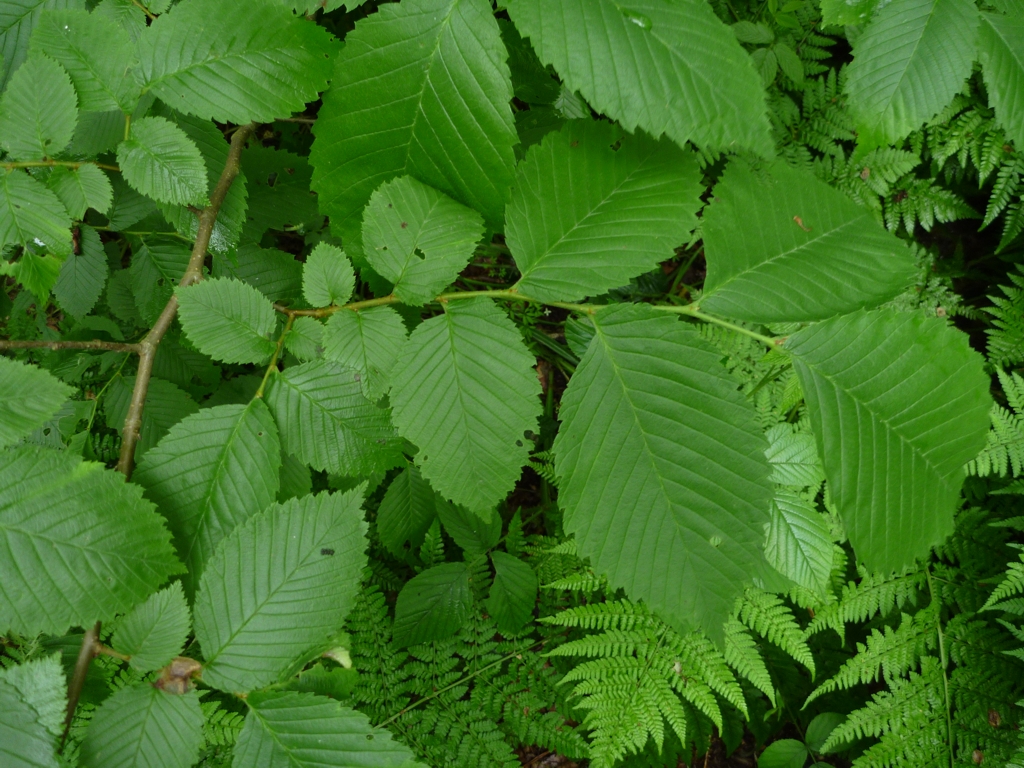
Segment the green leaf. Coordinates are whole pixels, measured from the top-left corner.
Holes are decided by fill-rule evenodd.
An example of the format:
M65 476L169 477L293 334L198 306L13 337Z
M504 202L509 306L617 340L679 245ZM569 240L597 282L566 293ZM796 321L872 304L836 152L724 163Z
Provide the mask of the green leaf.
M979 18L978 10L973 0L903 0L881 7L854 44L854 58L848 69L846 85L850 106L858 127L858 144L867 149L897 142L941 111L964 86L975 57Z
M0 681L14 687L21 697L36 713L38 722L44 726L53 736L58 736L62 733L67 706L67 684L60 654L54 654L0 670Z
M445 530L468 557L485 553L496 545L500 538L502 525L501 518L494 509L479 512L471 511L461 505L453 504L438 495L435 500L435 512Z
M133 250L130 268L130 280L136 306L144 322L151 326L156 321L170 299L186 270L191 256L190 249L180 243L144 243Z
M87 209L91 208L101 213L106 213L110 208L113 198L113 188L107 175L95 165L86 163L77 168L55 167L46 182L48 187L56 194L74 220L82 220Z
M542 62L553 66L570 90L579 92L597 111L619 121L631 134L638 126L656 137L666 134L682 147L688 141L718 149L742 147L770 156L774 152L766 112L764 91L745 51L705 1L687 0L666 4L663 0L632 0L627 7L610 0L551 4L542 0L510 0L508 10L520 33L529 38Z
M255 288L238 280L227 278L213 278L176 290L179 304L179 317L183 329L196 348L215 359L230 363L262 363L273 353L276 343L269 338L276 328L276 316L272 303Z
M982 12L981 20L979 53L989 100L999 121L1018 148L1024 147L1024 100L1020 95L1024 90L1024 17L1010 15L1005 16Z
M0 54L3 60L0 64L0 92L7 87L10 77L23 63L28 52L30 36L43 11L49 9L84 8L84 0L6 0L0 7Z
M60 65L47 56L37 54L29 57L13 76L0 103L0 143L14 161L38 160L59 154L71 140L77 120L77 99L74 88L67 74Z
M315 318L302 316L295 319L291 328L285 338L284 343L285 348L300 360L305 361L313 360L322 356L323 324Z
M4 394L0 401L0 448L11 445L49 420L71 396L74 390L57 379L45 370L4 357L0 357L0 389Z
M58 278L61 267L61 261L50 255L39 256L26 251L21 256L17 262L11 264L0 261L0 275L11 275L26 289L35 295L38 300L44 304L48 303L49 292L54 286Z
M167 110L166 117L185 133L197 147L204 161L208 194L214 190L227 161L229 150L229 145L223 133L213 122ZM236 248L246 221L247 205L247 180L242 172L231 184L215 221L210 240L210 250L217 254L227 254ZM199 218L187 206L164 203L159 207L165 219L173 225L177 232L193 242L198 234Z
M479 214L409 176L403 176L381 185L372 195L364 213L362 236L365 255L371 267L394 285L394 293L403 303L415 306L424 304L433 299L458 276L468 263L477 244L484 235L484 224Z
M199 405L185 392L173 384L154 376L150 380L146 396L138 442L135 451L136 462L163 438L174 425L199 410ZM122 432L127 417L136 380L135 376L122 377L118 375L110 381L103 403L108 427Z
M59 768L56 753L56 739L39 721L37 712L20 694L17 688L0 677L0 758L6 768Z
M780 739L770 744L758 758L758 768L803 768L810 755L806 747L802 742L795 739Z
M580 551L617 588L624 588L632 599L642 599L674 626L684 629L696 626L720 637L723 622L731 614L736 596L764 560L762 548L771 492L765 440L755 421L754 408L719 362L722 355L677 319L640 305L604 309L593 317L596 334L564 393L560 413L562 425L553 447L566 533L574 534Z
M765 550L766 559L777 571L805 589L824 596L829 585L833 559L833 547L828 525L822 515L800 497L790 492L778 491L772 503L770 524Z
M263 401L254 400L247 405L222 405L204 409L175 425L156 447L145 453L133 477L168 520L177 548L189 570L189 577L184 580L185 591L191 594L202 571L220 541L238 525L273 502L278 491L281 450L276 427Z
M93 716L81 746L80 759L82 768L189 768L197 762L203 739L203 715L197 694L193 692L181 695L167 693L149 684L123 687L103 702Z
M404 558L409 551L416 552L423 542L426 532L436 516L435 503L435 492L423 478L417 468L410 464L392 481L380 503L377 515L377 533L382 545L396 557Z
M94 13L100 14L109 18L126 31L133 44L137 44L139 37L147 26L145 13L140 5L136 5L132 0L100 0L93 9Z
M573 301L627 284L631 278L655 268L659 262L673 258L675 248L683 244L696 225L702 187L696 156L665 140L657 142L644 135L630 136L610 123L587 120L567 123L560 132L548 134L540 144L531 148L518 168L513 195L507 210L506 240L522 276L516 287L525 294L545 300Z
M151 24L139 41L140 74L145 88L174 109L208 119L242 124L254 121L266 123L302 110L307 102L316 100L318 92L325 89L331 70L330 56L334 47L327 31L315 24L294 15L279 2L258 0L241 5L214 0L183 0Z
M339 628L352 607L366 560L366 525L361 508L364 486L348 492L310 496L275 505L245 522L222 542L203 576L195 604L195 632L205 657L204 681L225 691L248 691L277 681L306 650L325 641Z
M822 24L840 26L866 24L881 0L821 0Z
M302 264L292 254L271 248L264 249L252 244L244 244L224 258L214 260L213 274L218 277L232 277L252 285L272 301L288 301L297 299L301 296Z
M314 167L313 187L318 191L320 208L342 231L358 231L362 209L377 186L406 173L480 212L490 227L499 228L512 181L516 138L510 106L512 90L501 37L490 4L484 0L406 0L399 4L386 4L356 24L338 58L334 79L317 118L311 161Z
M248 697L249 712L235 748L233 768L249 768L257 765L261 768L424 768L421 764L414 762L412 753L400 743L393 741L387 730L373 727L366 715L348 708L329 698L308 693L261 693Z
M134 58L134 47L126 31L105 15L89 13L83 10L50 10L41 15L31 37L31 48L55 59L69 73L78 95L78 106L84 112L99 112L117 110L130 115L139 100L139 87L131 70Z
M923 556L953 530L953 516L964 474L963 466L985 445L991 400L982 357L969 347L967 337L938 318L884 310L851 314L803 329L785 342L802 385L832 496L858 558L872 571L897 570Z
M833 730L846 720L846 715L833 712L822 712L814 717L809 724L806 731L806 741L808 748L815 752L819 752Z
M915 278L915 257L906 244L879 225L870 211L809 173L776 162L769 175L757 173L741 162L732 162L714 191L714 200L704 213L703 229L708 272L699 306L706 311L758 323L816 320L879 304L899 294Z
M325 307L333 304L342 305L349 301L355 286L355 277L352 265L345 253L338 247L321 241L310 253L303 267L302 279L304 296L309 304L315 307Z
M341 475L362 477L386 470L399 464L402 456L401 443L391 426L388 410L374 405L363 396L359 382L352 371L330 361L313 361L272 375L264 398L278 424L284 449L315 469Z
M39 633L61 634L71 626L87 626L126 611L146 597L180 567L171 547L169 534L151 505L142 498L140 487L125 483L121 475L67 453L26 446L0 453L0 539L3 543L3 556L0 560L0 631L31 635Z
M521 630L531 620L538 591L538 579L533 569L523 561L507 553L496 551L491 553L491 558L495 568L495 577L485 604L490 615L495 621L500 631L506 634L513 634Z
M310 191L312 171L307 158L282 150L277 150L256 145L249 147L242 152L241 164L247 180L248 196L248 208L244 232L247 239L258 242L267 229L282 229L286 225L296 225L316 219L318 215L317 198Z
M161 668L181 653L191 628L191 618L182 587L180 582L176 581L167 587L153 594L144 602L137 606L119 622L111 642L113 648L121 653L131 656L130 666L141 673Z
M485 298L455 301L446 306L444 315L424 321L413 331L395 366L391 396L395 423L402 435L421 448L415 459L425 478L444 496L475 511L489 511L512 490L530 450L526 433L535 429L541 409L539 383L533 370L534 360L524 347L520 333L499 308Z
M374 403L390 388L390 376L407 337L407 332L400 315L392 307L382 306L358 311L341 311L333 313L327 323L323 334L324 356L356 371L359 375L363 394Z
M10 245L34 245L45 248L58 255L65 255L71 252L72 246L70 229L71 220L57 196L41 183L21 170L0 170L0 251Z
M515 97L531 105L552 105L558 97L561 89L556 77L538 59L529 42L523 39L513 24L506 19L500 18L498 22L502 39L508 51L508 62Z
M445 563L426 570L407 582L399 593L395 609L395 618L393 630L393 642L398 648L447 638L455 634L468 617L472 606L472 595L470 589L470 571L466 563Z
M112 231L124 231L157 211L156 204L151 200L141 195L128 185L119 173L111 180L114 193L111 207L108 213L109 225Z
M125 180L141 193L159 202L186 205L204 206L207 202L207 175L202 156L195 144L179 127L162 117L144 117L132 123L130 137L117 146L117 159Z
M794 432L792 425L784 423L768 429L766 435L770 443L766 455L772 469L771 480L779 485L793 487L807 487L816 486L824 480L824 474L818 454L814 436L806 432Z

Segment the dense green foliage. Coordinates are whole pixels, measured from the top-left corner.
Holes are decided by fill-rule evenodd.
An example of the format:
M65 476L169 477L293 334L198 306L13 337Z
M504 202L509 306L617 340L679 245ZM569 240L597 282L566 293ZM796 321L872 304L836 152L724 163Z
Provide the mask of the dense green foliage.
M764 768L1024 766L1024 175L1024 4L1019 0L506 0L177 0L0 0L0 763L21 768L339 768L347 766L720 766L732 751Z

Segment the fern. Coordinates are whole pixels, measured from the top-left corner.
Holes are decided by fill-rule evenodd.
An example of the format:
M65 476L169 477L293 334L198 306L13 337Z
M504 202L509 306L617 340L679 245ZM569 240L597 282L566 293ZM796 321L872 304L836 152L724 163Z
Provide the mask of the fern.
M1024 470L1024 378L1015 373L1005 373L1002 369L998 369L997 374L1010 408L994 405L991 412L992 427L985 448L967 466L968 473L980 476L1001 475L1020 475Z
M993 306L985 308L987 312L992 315L992 328L987 329L988 339L988 355L994 364L1001 366L1012 366L1024 360L1024 269L1019 264L1015 270L1007 273L1012 285L999 285L1004 296L990 296Z

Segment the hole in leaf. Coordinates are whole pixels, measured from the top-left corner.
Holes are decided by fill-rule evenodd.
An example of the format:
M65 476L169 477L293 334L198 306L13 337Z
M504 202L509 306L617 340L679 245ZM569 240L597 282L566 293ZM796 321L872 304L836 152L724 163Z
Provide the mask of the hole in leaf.
M418 247L414 249L413 255L418 257L421 261L425 261L425 255Z

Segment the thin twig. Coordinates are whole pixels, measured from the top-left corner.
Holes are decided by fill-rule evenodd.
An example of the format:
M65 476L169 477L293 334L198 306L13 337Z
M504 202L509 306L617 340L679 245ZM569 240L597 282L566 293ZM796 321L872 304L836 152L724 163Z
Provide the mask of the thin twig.
M305 124L315 124L316 120L315 118L297 117L290 117L286 118L279 118L275 119L275 122L287 122Z
M90 664L96 653L96 647L102 623L98 622L85 632L73 673L68 695L68 705L61 742L61 749L66 741L81 692L83 688Z
M99 168L116 172L120 172L120 168L116 165L104 164L91 161L69 161L44 160L40 161L35 161L13 162L0 164L4 168L9 171L18 168L45 167L67 167L76 169L86 165L94 165Z
M141 353L141 344L114 342L99 340L91 340L81 341L65 340L47 341L43 340L31 341L0 340L0 351L24 349L46 349L51 351L64 350L96 350Z
M158 345L174 320L178 306L177 295L172 295L156 322L140 343L140 359L130 405L122 433L122 443L117 469L129 478L133 470L135 448L139 438L143 410ZM255 124L250 124L237 129L232 137L226 164L210 199L210 204L200 213L198 230L189 263L178 287L185 287L201 280L203 263L218 214L232 184L240 171L240 157L243 147L255 128Z

